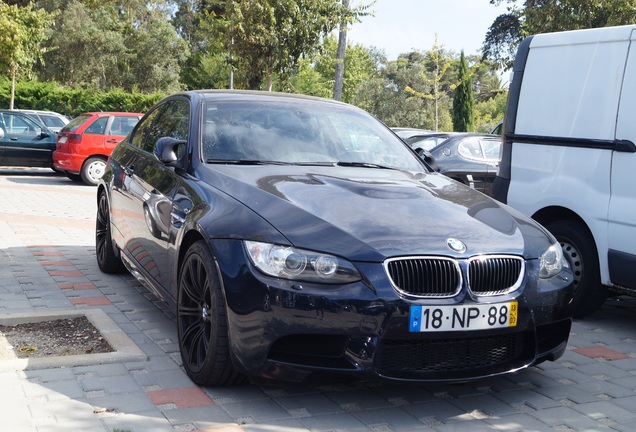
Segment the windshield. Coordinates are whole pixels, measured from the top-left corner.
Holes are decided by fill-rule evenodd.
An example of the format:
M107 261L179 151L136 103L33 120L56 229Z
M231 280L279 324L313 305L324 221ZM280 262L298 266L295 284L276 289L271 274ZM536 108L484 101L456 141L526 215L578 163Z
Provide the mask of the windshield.
M418 172L427 171L421 161L409 150L407 146L386 127L370 115L346 106L338 106L330 103L278 102L225 102L208 103L204 106L201 144L203 159L210 163L234 163L238 162L265 163L320 164L389 168Z

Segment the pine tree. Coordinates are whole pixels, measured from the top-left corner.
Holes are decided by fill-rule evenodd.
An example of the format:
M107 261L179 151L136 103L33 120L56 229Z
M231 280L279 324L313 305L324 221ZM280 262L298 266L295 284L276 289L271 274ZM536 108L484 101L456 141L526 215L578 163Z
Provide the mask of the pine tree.
M462 49L460 60L458 79L458 84L455 90L453 101L453 125L454 131L463 132L468 132L473 130L473 109L474 103L473 98L472 81L468 69L468 65Z

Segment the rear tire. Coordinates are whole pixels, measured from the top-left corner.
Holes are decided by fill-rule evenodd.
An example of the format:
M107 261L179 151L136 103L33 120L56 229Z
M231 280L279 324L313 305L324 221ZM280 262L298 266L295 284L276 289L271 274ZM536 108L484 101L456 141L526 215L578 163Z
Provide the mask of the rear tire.
M125 268L121 259L120 255L115 252L115 247L112 240L110 220L110 213L108 200L104 191L99 196L98 201L98 205L96 221L96 257L99 268L103 273L114 274L123 272Z
M548 223L544 226L554 235L561 245L565 257L569 264L574 276L574 289L573 308L575 317L581 317L591 314L602 306L606 299L608 294L607 288L601 284L599 263L597 249L591 233L582 223L572 220L560 220Z
M101 157L89 157L84 163L82 167L81 174L81 178L87 185L96 186L103 175L105 171L106 167L106 160Z
M191 245L185 255L178 279L177 320L179 347L184 368L189 377L199 386L219 386L232 385L242 381L244 377L233 369L230 356L230 349L225 301L214 259L205 242L201 240Z

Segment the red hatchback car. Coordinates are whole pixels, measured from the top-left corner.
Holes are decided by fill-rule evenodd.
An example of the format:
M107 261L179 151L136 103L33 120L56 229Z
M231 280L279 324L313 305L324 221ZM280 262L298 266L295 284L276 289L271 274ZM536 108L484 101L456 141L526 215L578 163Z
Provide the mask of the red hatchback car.
M133 128L144 114L138 113L116 112L89 112L82 114L63 127L59 133L56 145L56 149L53 153L53 163L56 170L63 172L72 180L77 181L81 180L90 185L96 185L103 174L108 157L114 148Z

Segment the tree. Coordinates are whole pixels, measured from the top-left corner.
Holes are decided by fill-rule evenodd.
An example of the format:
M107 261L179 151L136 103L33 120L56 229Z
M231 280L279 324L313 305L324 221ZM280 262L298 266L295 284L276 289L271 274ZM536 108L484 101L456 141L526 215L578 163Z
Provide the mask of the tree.
M500 67L507 69L511 68L518 45L524 37L533 34L589 28L594 28L635 23L636 19L636 0L524 0L490 0L490 4L499 5L504 2L509 5L508 12L497 17L486 34L483 47L483 57L493 60Z
M63 12L58 18L46 44L50 48L44 56L46 63L37 68L40 79L60 82L74 88L86 88L105 91L116 88L146 92L169 92L180 89L180 66L187 56L188 48L184 40L178 37L175 29L168 20L165 11L157 7L149 9L134 0L126 4L126 8L106 2L98 4L76 0L67 0L58 4Z
M303 56L300 60L296 71L289 81L289 91L320 97L329 98L333 96L335 64L338 60L336 54L339 42L331 35L324 39L319 51L312 56ZM360 93L359 88L361 84L373 78L378 74L372 52L360 44L346 46L344 58L343 79L341 94L341 101L356 104Z
M341 100L344 71L344 64L346 44L347 34L347 22L343 19L340 23L337 54L336 54L335 77L333 94L333 98L338 101ZM342 0L342 5L344 9L349 10L349 0Z
M455 90L453 101L453 125L454 131L463 132L469 132L473 130L473 122L474 118L473 109L473 95L472 82L463 50L461 52L458 79L458 84Z
M146 11L130 33L130 35L126 40L126 45L133 61L130 62L128 67L129 71L124 87L130 89L135 88L142 92L151 93L158 91L171 92L179 90L180 63L188 57L188 47L184 40L178 37L175 28L166 20L165 15L161 10L155 9Z
M220 35L237 58L240 66L244 67L244 73L248 89L259 89L266 79L266 90L271 90L274 73L284 80L288 79L303 54L311 53L318 45L322 36L331 32L339 22L340 8L338 0L252 0L250 1L232 1L226 8L228 14L220 24Z
M35 9L32 3L22 7L15 5L10 6L0 1L0 62L8 67L9 75L11 79L11 95L9 108L13 109L15 93L15 79L23 74L28 74L33 65L41 56L44 51L40 44L44 40L46 31L53 22L54 16L42 9Z
M428 67L429 74L423 74L422 77L432 85L432 91L416 91L412 86L407 86L405 91L415 97L433 100L435 117L434 130L438 132L440 124L440 105L443 99L449 98L442 88L443 82L447 77L447 72L451 64L451 57L444 52L443 45L439 45L436 34L434 44L432 48L427 54L425 58L425 62Z
M207 20L211 21L210 28L214 38L222 42L224 51L232 54L237 75L242 81L241 85L251 89L260 89L264 82L266 90L271 90L274 76L286 83L293 74L302 56L310 56L317 50L323 37L329 34L343 19L348 23L354 22L358 17L364 15L368 6L360 6L353 9L343 8L339 0L258 0L244 1L218 0L214 3L223 3L223 15L209 12Z

